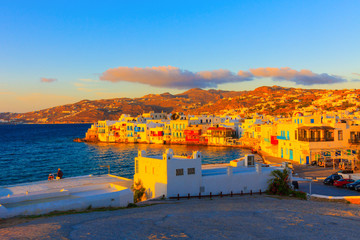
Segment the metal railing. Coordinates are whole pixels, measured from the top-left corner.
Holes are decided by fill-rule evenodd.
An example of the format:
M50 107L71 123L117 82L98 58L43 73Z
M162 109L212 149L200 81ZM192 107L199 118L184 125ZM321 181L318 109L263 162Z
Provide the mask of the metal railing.
M309 138L299 137L298 139L299 141L314 142L323 142L334 141L334 138Z
M360 139L358 138L354 138L356 139L349 139L348 142L352 144L360 144Z

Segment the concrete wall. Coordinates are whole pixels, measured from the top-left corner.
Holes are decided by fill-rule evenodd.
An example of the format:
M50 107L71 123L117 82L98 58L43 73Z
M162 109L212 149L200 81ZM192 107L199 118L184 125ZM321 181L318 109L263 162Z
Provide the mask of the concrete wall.
M167 193L167 197L171 197L176 196L179 194L183 196L189 193L192 195L198 194L200 190L201 174L201 158L197 159L184 159L180 160L176 159L170 160L168 162L168 169L167 173L168 177ZM183 169L184 175L176 176L176 169ZM188 174L188 168L195 168L195 174Z
M133 192L129 189L125 189L120 191L106 191L99 193L94 192L92 193L87 191L79 193L74 193L72 197L59 199L55 197L45 198L38 199L34 194L32 199L31 196L27 201L21 202L16 203L18 204L8 204L0 205L0 218L6 218L23 215L37 215L49 213L55 211L83 210L89 208L112 207L126 207L129 203L133 203ZM29 201L34 201L30 205Z
M224 194L230 194L231 192L235 193L239 193L242 191L245 193L249 193L250 191L257 192L261 189L261 191L265 191L267 187L267 182L270 178L270 171L262 171L262 173L257 173L254 167L254 171L250 172L237 173L226 175L228 174L203 176L202 179L202 185L206 190L201 194L209 195L211 191L212 195L218 194L221 192Z
M0 217L7 218L22 215L37 215L49 213L55 211L83 210L88 208L111 207L124 207L133 202L133 195L130 189L125 189L127 190L106 193L102 194L92 195L84 197L75 198L71 198L63 200L35 203L31 205L22 205L12 208L7 208L4 212L4 216Z

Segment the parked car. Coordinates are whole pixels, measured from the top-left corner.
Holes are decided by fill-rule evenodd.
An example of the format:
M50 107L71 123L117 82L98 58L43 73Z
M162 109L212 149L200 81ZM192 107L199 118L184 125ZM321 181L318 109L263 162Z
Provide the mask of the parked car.
M355 190L355 187L359 185L360 187L360 179L352 183L347 184L346 187L349 189Z
M333 185L334 183L334 181L344 178L340 175L336 174L333 174L329 176L322 182L325 184L329 185Z
M355 190L360 192L360 185L357 185L355 188Z
M337 187L343 187L347 185L345 184L347 184L355 182L355 180L351 179L341 179L334 181L334 184L333 185Z

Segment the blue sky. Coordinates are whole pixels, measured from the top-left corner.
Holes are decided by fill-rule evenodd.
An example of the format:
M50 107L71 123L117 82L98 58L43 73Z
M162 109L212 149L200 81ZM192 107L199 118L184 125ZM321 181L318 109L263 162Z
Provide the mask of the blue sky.
M262 85L277 85L290 87L338 89L343 88L360 88L360 82L351 81L360 78L360 30L360 1L305 1L114 1L31 1L1 0L0 8L0 112L26 112L74 102L84 99L99 99L121 97L139 97L149 93L160 93L165 92L178 93L192 87L201 87L228 90L251 90ZM247 78L239 77L239 71L244 71ZM214 71L222 69L221 75ZM302 69L309 71L303 74ZM264 69L269 70L265 75Z

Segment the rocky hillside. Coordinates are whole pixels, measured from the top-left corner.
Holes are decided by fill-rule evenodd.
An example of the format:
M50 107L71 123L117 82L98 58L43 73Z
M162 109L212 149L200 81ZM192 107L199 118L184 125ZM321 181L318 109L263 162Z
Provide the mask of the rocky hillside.
M294 110L305 111L330 111L347 110L351 112L357 111L360 106L359 98L360 90L334 90L312 89L288 88L276 86L269 87L265 86L251 91L241 91L203 90L198 88L192 89L180 94L173 95L169 93L157 94L151 94L138 98L120 98L101 100L83 100L77 103L59 106L43 110L19 114L20 113L0 113L0 123L77 123L94 122L98 120L117 120L122 114L126 113L135 116L149 111L162 112L182 112L190 114L231 114L235 113L244 116L250 115L254 113L274 115L286 115L291 114Z

